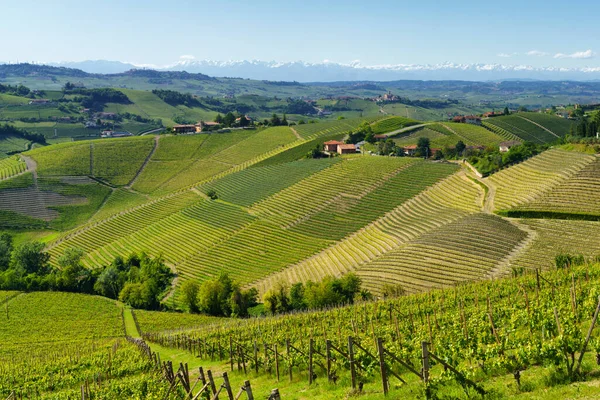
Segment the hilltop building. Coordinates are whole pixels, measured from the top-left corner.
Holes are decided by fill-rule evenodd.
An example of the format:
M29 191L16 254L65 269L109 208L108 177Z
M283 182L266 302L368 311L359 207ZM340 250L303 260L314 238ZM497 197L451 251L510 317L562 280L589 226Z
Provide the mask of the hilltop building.
M356 146L353 144L341 144L337 146L337 152L340 154L351 154L356 153Z
M325 142L324 143L324 150L330 152L337 152L338 150L338 146L344 144L343 142L334 140L329 141Z
M29 105L33 105L46 104L51 103L51 100L49 99L33 99L28 102Z
M519 141L504 141L506 142L501 142L499 145L499 151L502 152L507 152L513 147L520 145L522 143Z

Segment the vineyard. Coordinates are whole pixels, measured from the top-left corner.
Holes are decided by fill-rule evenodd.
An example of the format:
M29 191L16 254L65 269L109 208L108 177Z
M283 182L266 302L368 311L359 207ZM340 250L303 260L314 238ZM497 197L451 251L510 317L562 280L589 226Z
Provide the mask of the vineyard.
M510 115L491 118L485 120L486 126L490 126L490 130L495 131L501 135L508 139L512 135L517 136L520 140L537 143L549 143L554 142L559 138L566 135L569 131L571 123L566 120L542 114L534 113L520 113Z
M407 118L401 117L396 116L382 119L378 121L372 125L373 133L378 134L383 134L391 132L396 130L418 124L421 122Z
M18 156L13 156L9 158L0 159L0 180L7 179L26 171L27 167L24 161Z
M400 146L412 145L417 143L419 138L424 137L429 138L432 148L454 147L459 140L469 146L497 146L504 138L479 126L462 123L445 123L443 124L430 124L423 128L401 136L393 137L396 144Z
M180 326L184 331L159 332L151 322L139 322L143 337L150 342L188 351L203 360L219 360L232 371L267 376L283 385L297 385L300 381L316 392L325 385L332 391L347 391L357 388L371 394L389 392L392 398L430 397L435 398L479 398L477 393L505 397L524 395L533 391L545 391L550 398L566 388L561 383L594 379L597 373L596 355L600 350L600 338L596 324L600 308L598 284L600 277L600 265L588 265L528 274L515 278L460 285L444 290L436 290L381 302L360 304L332 310L262 319L216 321L197 328L184 320ZM290 392L290 398L305 398Z
M555 186L549 191L532 201L517 207L513 210L520 215L535 215L539 216L548 215L561 215L573 218L583 218L600 219L600 161L597 156L594 160L567 179L563 180Z
M487 180L492 185L497 188L494 204L497 210L505 210L529 202L533 201L562 182L566 182L587 166L595 161L597 157L576 152L570 152L559 149L551 149L522 163L503 170L490 176Z

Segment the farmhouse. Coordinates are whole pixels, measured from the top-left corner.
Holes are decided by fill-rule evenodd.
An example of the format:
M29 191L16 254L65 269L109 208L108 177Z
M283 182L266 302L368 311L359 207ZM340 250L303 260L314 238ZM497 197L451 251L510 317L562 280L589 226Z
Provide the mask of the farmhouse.
M105 131L101 131L101 138L112 138L123 137L134 136L130 133L125 131L114 131L109 130Z
M214 128L220 126L220 124L216 122L210 122L200 121L199 125L200 127L200 132L201 132L205 129L209 129ZM252 121L251 118L248 120ZM248 118L250 117L245 117Z
M118 116L117 115L116 113L106 112L98 112L100 113L96 113L95 117L98 119L104 118L105 119L114 119Z
M31 105L47 104L51 102L51 100L47 99L31 99L28 104Z
M376 134L378 135L374 135L374 139L379 140L383 140L387 139L387 135L383 134Z
M517 146L521 144L521 142L517 141L507 141L505 142L501 142L499 145L499 151L502 152L507 152L513 147Z
M412 156L416 153L417 147L417 145L409 145L404 147L403 146L403 150L405 154L405 155Z
M465 123L477 125L481 125L481 118L476 116L470 115L471 116L466 116L464 117L465 121L464 121Z
M337 152L340 154L349 154L356 153L356 146L353 144L341 144L337 146Z
M198 124L194 125L192 124L180 124L178 125L174 125L173 128L173 132L176 133L182 134L183 133L196 133L201 132L201 126Z
M333 140L325 142L324 143L324 150L327 151L332 152L336 152L338 151L338 147L339 145L343 145L344 143L339 141Z

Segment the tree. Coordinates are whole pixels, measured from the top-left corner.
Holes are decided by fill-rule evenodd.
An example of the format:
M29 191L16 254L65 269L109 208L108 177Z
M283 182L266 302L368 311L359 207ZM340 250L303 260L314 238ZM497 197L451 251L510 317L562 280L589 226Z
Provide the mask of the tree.
M271 118L269 122L269 125L273 126L277 126L281 125L281 121L279 117L274 113Z
M249 125L251 123L245 115L240 115L240 119L239 124L240 127L245 127Z
M307 307L306 302L304 298L305 293L305 289L303 283L300 282L293 284L290 290L290 304L292 309L297 310L305 310Z
M428 157L430 154L430 139L426 137L420 137L417 144L416 155L419 156L424 157Z
M183 304L188 310L190 313L194 313L198 312L198 301L199 285L195 282L188 280L183 283L181 289L181 300Z
M44 243L36 242L22 244L16 247L12 253L11 260L11 266L16 270L24 274L32 274L30 273L45 274L48 270L48 262L50 258L49 254L43 251L45 246Z
M281 121L281 125L286 126L288 126L288 122L286 116L286 114L283 114L283 117Z
M111 265L103 270L98 277L94 285L94 290L103 296L108 297L113 299L117 299L124 285L124 277L120 274L118 269L113 265Z
M466 147L465 143L462 141L458 141L455 147L456 151L456 153L461 156L466 148Z
M221 124L223 121L223 116L222 118L221 114L217 114L217 115L214 120L214 122Z
M503 111L503 114L506 115L510 115L510 111L508 107L505 107Z
M223 117L222 121L223 125L227 126L225 127L230 127L234 124L236 119L235 115L231 112L229 112Z
M11 235L7 233L2 233L0 236L0 271L3 271L9 268L10 264L12 249L13 251L13 244L12 246L13 239Z

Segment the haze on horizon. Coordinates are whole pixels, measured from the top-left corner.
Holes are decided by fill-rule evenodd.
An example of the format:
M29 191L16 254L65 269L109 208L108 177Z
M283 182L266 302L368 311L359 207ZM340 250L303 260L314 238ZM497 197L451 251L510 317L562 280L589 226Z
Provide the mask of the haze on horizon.
M597 16L600 11L600 2L585 0L572 7L557 1L508 1L492 4L470 1L452 2L447 0L414 2L383 0L377 3L334 0L326 3L313 0L280 2L270 0L217 2L173 0L167 3L155 0L145 2L108 0L101 3L65 0L58 6L52 2L38 2L33 13L30 4L0 0L4 17L0 29L0 62L47 62L97 60L117 60L134 64L162 66L185 60L272 60L280 62L304 61L309 63L332 62L349 64L359 59L362 65L429 64L445 63L523 65L562 68L600 68L598 37L600 32Z

